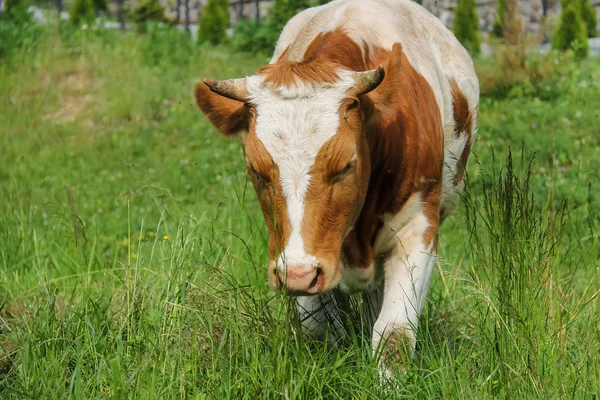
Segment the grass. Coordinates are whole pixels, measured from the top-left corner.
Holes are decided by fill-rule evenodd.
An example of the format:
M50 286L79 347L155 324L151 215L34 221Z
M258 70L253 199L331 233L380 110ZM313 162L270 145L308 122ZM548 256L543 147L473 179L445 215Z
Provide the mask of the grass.
M92 30L77 32L48 25L36 39L37 47L16 49L0 61L0 150L0 399L109 398L262 398L567 398L588 399L600 397L600 312L597 298L600 274L599 211L600 143L597 100L600 95L600 64L595 59L576 66L557 85L555 98L482 98L478 136L462 206L442 227L439 262L419 331L416 357L394 387L381 386L359 312L354 309L346 341L337 345L312 343L297 334L298 322L291 300L271 292L266 282L266 231L255 195L246 177L240 143L222 138L203 118L193 102L193 84L203 77L223 78L251 74L267 57L233 53L227 48L196 47L178 32L155 30L144 36Z

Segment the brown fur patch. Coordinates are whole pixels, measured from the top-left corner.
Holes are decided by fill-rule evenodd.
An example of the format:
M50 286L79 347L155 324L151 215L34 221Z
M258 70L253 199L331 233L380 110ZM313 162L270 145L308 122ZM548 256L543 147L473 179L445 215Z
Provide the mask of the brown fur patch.
M474 122L473 119L473 113L471 112L466 98L460 89L456 81L453 78L450 82L451 86L453 101L453 112L455 123L455 137L459 137L463 135L467 135L467 142L460 156L457 168L457 172L454 178L454 184L456 185L461 182L466 168L472 145L472 134Z
M348 36L343 30L339 28L324 34L319 34L310 44L305 53L303 63L321 63L325 62L329 63L333 63L348 70L357 71L363 71L368 69L367 61L362 55L362 48Z
M385 214L397 214L413 193L422 193L425 212L431 226L425 238L426 246L433 240L437 240L443 161L443 130L439 108L432 90L425 78L416 72L403 52L401 47L398 43L388 55L384 63L386 71L385 79L378 88L361 101L366 113L374 113L365 129L370 150L371 174L366 200L359 218L355 225L355 232L347 238L344 249L351 264L364 268L372 265L372 247L381 225L381 217ZM385 51L377 50L372 53L378 56L368 67L373 67L377 63L381 63L385 57Z
M328 62L316 63L301 63L285 61L267 65L258 70L258 74L265 75L264 82L269 83L275 88L288 87L294 87L301 83L311 83L317 85L336 82L339 78L337 71L336 64Z
M348 35L341 29L337 29L324 34L320 33L311 43L305 52L303 60L299 62L289 61L287 57L289 46L280 56L277 63L267 65L258 70L258 74L266 75L265 82L271 83L275 88L295 86L301 81L305 83L323 84L336 82L339 78L337 71L340 68L353 71L363 71L369 69L367 60L362 55L363 51L357 43L350 39Z

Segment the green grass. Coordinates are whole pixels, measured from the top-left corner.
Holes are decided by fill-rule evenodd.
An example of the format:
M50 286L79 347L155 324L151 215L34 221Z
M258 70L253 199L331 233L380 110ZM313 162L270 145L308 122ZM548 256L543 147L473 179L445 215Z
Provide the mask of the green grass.
M267 57L236 54L225 48L197 47L179 33L151 30L147 36L47 27L34 50L17 49L0 61L0 346L0 399L106 398L262 398L385 398L496 398L591 399L600 397L600 312L597 298L600 274L599 214L600 124L597 101L600 96L600 65L596 59L577 66L562 79L555 98L482 99L478 134L463 206L443 225L439 247L440 261L419 331L416 357L394 387L379 385L375 360L371 360L368 333L354 307L347 340L336 345L312 343L297 334L298 322L291 301L270 291L266 277L266 231L256 197L247 179L239 142L222 138L204 119L193 101L193 85L203 77L222 78L251 74ZM68 200L68 187L73 195L75 218Z

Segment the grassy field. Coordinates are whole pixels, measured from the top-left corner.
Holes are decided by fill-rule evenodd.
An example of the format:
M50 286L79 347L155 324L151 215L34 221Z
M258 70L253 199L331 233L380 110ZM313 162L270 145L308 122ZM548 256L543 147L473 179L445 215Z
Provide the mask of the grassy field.
M355 307L349 307L348 339L337 344L310 343L297 333L298 321L290 300L269 290L266 280L266 231L256 198L246 176L239 142L222 138L203 118L193 101L193 84L203 77L223 78L251 74L267 57L237 54L226 48L197 47L178 32L153 31L144 36L112 32L74 31L50 26L25 47L15 48L0 58L0 347L0 399L109 398L274 399L429 398L600 399L600 312L598 298L600 283L600 189L600 61L592 60L570 67L567 73L537 85L534 92L519 87L505 96L484 97L481 102L479 132L469 170L469 181L463 205L441 228L440 259L419 331L416 357L393 386L380 386L367 332ZM490 60L477 62L484 71Z

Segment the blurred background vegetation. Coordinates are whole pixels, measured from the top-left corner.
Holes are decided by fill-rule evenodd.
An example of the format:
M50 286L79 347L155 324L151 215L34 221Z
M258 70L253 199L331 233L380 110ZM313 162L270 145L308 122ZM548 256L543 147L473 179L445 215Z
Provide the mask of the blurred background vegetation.
M416 357L395 387L378 384L377 363L370 356L369 330L356 310L362 299L355 295L347 320L348 340L338 345L314 345L297 334L298 322L291 300L271 291L266 284L266 233L260 208L245 172L240 143L220 137L194 105L193 86L204 77L219 79L250 75L268 60L284 21L313 2L273 1L271 10L234 19L239 10L223 1L207 1L199 21L192 20L185 0L166 4L157 0L108 2L81 0L50 3L7 0L0 21L0 266L0 399L109 398L267 398L528 398L598 398L600 394L600 311L598 301L600 282L600 199L597 188L600 177L600 60L594 56L589 1L570 0L536 32L528 29L513 0L497 3L492 35L478 28L473 2L460 1L453 24L457 34L473 55L482 90L478 133L469 167L466 191L460 208L443 224L439 247L440 260L419 330Z

